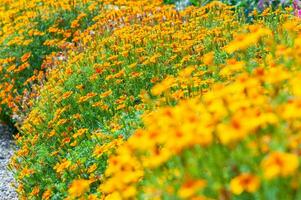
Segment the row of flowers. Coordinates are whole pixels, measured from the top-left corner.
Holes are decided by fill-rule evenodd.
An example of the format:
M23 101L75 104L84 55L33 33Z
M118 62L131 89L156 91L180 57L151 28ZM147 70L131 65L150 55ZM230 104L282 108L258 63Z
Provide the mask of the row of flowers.
M248 24L239 11L219 2L214 2L202 7L190 7L178 12L173 5L165 5L160 1L124 1L53 1L39 0L22 4L27 12L11 10L7 14L5 23L14 22L11 18L18 14L29 19L31 25L40 26L47 22L57 24L47 28L47 33L33 31L34 39L44 35L59 36L43 41L42 49L47 48L41 69L34 71L32 65L38 61L34 57L38 52L29 52L1 60L5 80L2 85L10 85L1 95L3 110L10 108L18 120L19 133L16 138L19 149L11 160L10 166L18 182L17 189L20 199L202 199L298 199L301 195L299 166L301 141L300 130L300 101L301 53L300 21L291 14L293 8L271 10L267 9L261 13L253 12L254 24ZM8 33L3 41L11 53L20 43ZM26 61L33 76L23 79L15 76ZM36 16L40 23L33 23L32 15L43 12L48 13L47 17ZM19 85L30 84L29 88L15 89L17 81ZM13 67L9 65L20 60L20 64ZM57 12L59 17L49 22ZM17 25L10 32L24 34L14 29ZM15 77L16 82L11 80L10 76ZM67 25L62 29L62 23Z

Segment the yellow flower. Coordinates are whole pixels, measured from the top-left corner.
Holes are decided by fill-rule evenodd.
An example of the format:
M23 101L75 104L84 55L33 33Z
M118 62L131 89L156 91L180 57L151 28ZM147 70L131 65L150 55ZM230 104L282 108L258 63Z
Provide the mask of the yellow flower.
M251 33L238 35L236 37L233 41L226 46L224 48L226 52L231 54L232 53L239 50L244 50L252 45L254 45L263 37L268 35L272 35L272 34L271 30L267 29L268 28L254 27L256 25L248 27L251 29L253 29Z
M219 124L217 127L217 134L219 138L223 144L227 144L241 140L248 135L248 131L251 129L244 123L244 121L237 119L232 119L230 123L228 124Z
M290 86L292 87L292 91L294 95L300 97L301 95L301 86L300 88L301 82L301 73L296 74L293 78L290 79Z
M69 195L72 197L79 197L88 191L89 191L90 187L90 185L91 181L83 179L77 179L79 180L74 180L68 190Z
M128 187L123 190L123 195L125 199L129 199L135 197L137 192L136 188L137 187L131 186Z
M99 98L104 98L110 96L112 94L112 90L109 90L99 95L101 97Z
M229 59L228 61L227 59L227 64L222 70L221 68L220 75L225 76L229 76L234 74L235 73L243 70L245 65L243 61L237 61L234 59Z
M185 68L179 72L179 76L183 78L185 78L190 77L192 73L195 69L194 67L190 66L186 68Z
M256 191L260 185L260 181L259 181L258 177L248 173L244 173L232 179L230 183L230 188L231 192L237 195L239 195L244 191L252 193Z
M206 181L204 180L188 180L182 185L178 192L179 197L183 198L181 199L186 199L190 198L196 194L199 190L203 189L206 185Z
M77 132L73 134L73 138L76 138L86 133L88 130L87 128L82 128L78 130L77 131Z
M164 92L165 92L175 84L175 78L170 76L169 76L160 83L155 85L152 89L151 91L153 95L160 95Z
M97 168L97 166L98 165L94 164L89 167L87 172L89 173L93 173Z
M282 176L283 177L291 175L296 171L299 165L299 161L297 156L296 155L291 153L277 152L273 152L264 159L261 163L262 168L264 172L264 176L266 179L270 179L274 178L278 176Z
M122 199L121 195L117 192L113 192L115 193L110 194L105 197L105 200L122 200Z
M265 79L265 81L269 83L274 84L284 81L290 78L290 75L288 71L284 68L280 66L278 66L274 68L270 68L267 73L268 73L268 75Z
M209 65L208 66L213 64L214 58L214 52L210 52L206 54L203 56L203 62L205 65Z
M97 200L98 199L96 195L92 194L91 193L88 197L88 200Z
M97 94L93 92L92 92L90 93L89 93L86 95L79 98L78 103L82 103L85 102L90 99L96 96Z
M61 163L57 163L53 169L56 170L57 173L61 173L63 170L68 168L71 164L71 162L66 159L64 159Z

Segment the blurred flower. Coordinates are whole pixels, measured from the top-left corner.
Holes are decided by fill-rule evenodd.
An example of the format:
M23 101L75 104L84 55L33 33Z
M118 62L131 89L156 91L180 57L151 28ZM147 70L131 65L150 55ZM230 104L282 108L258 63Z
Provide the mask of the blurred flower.
M179 197L181 197L183 199L188 199L195 195L198 192L206 186L206 181L204 180L188 180L181 186L178 192Z
M252 193L256 191L258 188L260 184L260 183L259 179L255 176L251 174L247 173L244 173L232 179L230 183L230 188L231 192L237 195L239 195L244 191Z
M74 180L68 190L69 195L72 197L79 197L88 191L89 191L90 187L90 185L91 181L89 180L81 179L77 179L79 180Z
M291 175L296 171L299 165L299 161L297 156L296 155L291 153L278 152L274 152L270 154L261 162L261 164L264 174L265 179L270 179L274 178L278 176L282 176L283 177Z

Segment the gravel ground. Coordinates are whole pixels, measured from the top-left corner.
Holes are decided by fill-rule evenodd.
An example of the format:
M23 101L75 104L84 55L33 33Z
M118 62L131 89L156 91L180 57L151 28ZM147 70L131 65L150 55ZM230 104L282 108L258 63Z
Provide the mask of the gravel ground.
M18 199L13 187L11 187L11 184L14 180L11 172L7 170L7 166L9 162L9 160L13 153L15 147L12 139L10 135L10 130L6 127L0 124L0 200L16 200Z

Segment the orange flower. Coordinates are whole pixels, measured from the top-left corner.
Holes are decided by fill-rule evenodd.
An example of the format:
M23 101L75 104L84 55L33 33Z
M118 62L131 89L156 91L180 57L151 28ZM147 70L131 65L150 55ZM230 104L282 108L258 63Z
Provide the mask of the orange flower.
M258 177L248 173L244 173L232 179L230 183L230 188L231 192L237 195L239 195L244 191L252 193L256 191L260 185L260 181L259 181Z
M38 186L35 186L32 191L31 194L31 195L36 196L39 194L40 190Z
M50 189L48 189L43 193L42 198L43 200L47 200L50 199L52 193Z
M21 179L25 177L27 177L34 173L34 170L30 169L26 167L20 172L19 179Z
M31 53L29 52L25 54L21 57L21 62L24 62L22 63L26 62L31 55Z

